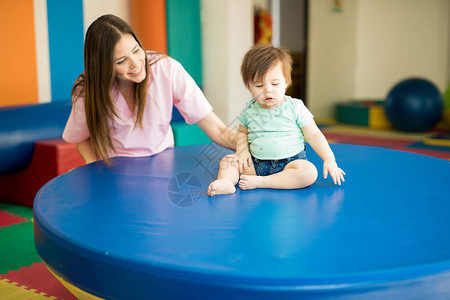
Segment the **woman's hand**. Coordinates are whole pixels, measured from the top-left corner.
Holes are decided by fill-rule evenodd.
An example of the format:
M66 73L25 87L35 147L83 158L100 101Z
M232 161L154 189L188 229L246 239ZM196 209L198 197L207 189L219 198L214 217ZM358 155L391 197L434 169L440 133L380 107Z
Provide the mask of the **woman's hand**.
M344 175L346 175L346 173L341 169L338 166L334 159L328 159L324 161L323 172L324 177L326 180L328 173L329 173L335 184L341 185L341 181L345 183Z

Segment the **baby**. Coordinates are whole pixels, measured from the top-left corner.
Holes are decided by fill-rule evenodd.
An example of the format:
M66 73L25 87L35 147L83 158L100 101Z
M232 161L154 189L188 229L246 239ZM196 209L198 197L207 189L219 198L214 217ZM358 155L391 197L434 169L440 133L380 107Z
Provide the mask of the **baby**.
M241 74L245 85L251 93L253 98L247 102L239 117L239 125L236 150L235 154L225 156L220 162L218 178L208 186L208 196L234 193L236 184L239 180L239 187L244 190L259 188L284 189L297 189L307 187L313 184L317 178L317 168L306 159L305 146L305 138L309 144L324 161L323 170L324 179L329 173L336 185L344 181L345 172L338 167L333 153L326 139L315 123L313 116L301 100L292 98L284 94L291 81L291 72L292 58L286 50L268 45L256 45L249 50L244 57L241 67Z

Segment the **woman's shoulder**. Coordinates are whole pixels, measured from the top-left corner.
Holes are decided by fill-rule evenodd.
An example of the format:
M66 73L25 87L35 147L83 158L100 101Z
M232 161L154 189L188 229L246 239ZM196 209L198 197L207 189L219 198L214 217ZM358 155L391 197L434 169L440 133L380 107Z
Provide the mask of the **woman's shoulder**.
M177 67L181 65L178 61L171 57L166 54L159 52L147 50L146 53L148 62L151 67Z
M79 103L83 103L84 105L85 98L85 94L84 81L81 81L78 79L74 86L73 85L71 96L73 104L74 103L78 102Z

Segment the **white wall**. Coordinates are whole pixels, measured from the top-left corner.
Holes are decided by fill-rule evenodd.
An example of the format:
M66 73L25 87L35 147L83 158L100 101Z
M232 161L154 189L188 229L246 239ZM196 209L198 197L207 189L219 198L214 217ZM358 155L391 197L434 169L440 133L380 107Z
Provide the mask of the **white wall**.
M307 95L308 106L318 119L332 117L335 103L342 100L358 98L384 98L387 92L397 81L410 76L422 76L432 80L443 92L450 82L450 0L344 0L342 13L332 12L331 0L309 0L309 41L308 46ZM253 3L269 6L269 0L201 0L204 91L219 117L227 124L233 121L250 95L242 83L240 75L240 65L243 55L253 43ZM128 0L83 0L85 30L100 14L113 13L129 22Z
M450 86L450 50L449 48L448 55L448 64L447 77L447 81L448 89ZM447 34L448 44L447 44L450 49L450 10L449 8L448 17L448 30Z
M42 103L47 103L51 101L51 87L50 64L49 48L48 29L48 25L47 4L46 0L34 0L33 4L34 6L34 15L35 29L36 49L37 69L38 91L38 101Z
M91 23L101 16L105 14L113 14L121 18L128 23L130 18L129 15L129 0L83 0L84 27L84 31L86 34L87 29Z
M344 7L341 13L333 12L330 0L311 0L309 3L309 33L307 67L307 99L308 107L317 118L327 118L332 117L334 104L340 100L353 98L355 89L355 84L354 77L356 65L356 23L357 19L356 0L348 0L344 1Z
M450 0L347 0L343 2L343 9L341 13L332 12L330 0L309 0L309 29L307 94L308 106L318 119L333 117L335 103L344 100L368 98L384 99L389 89L399 81L412 76L419 76L427 78L436 84L440 90L444 91L448 83L450 74L449 48L450 40Z
M358 0L357 30L357 63L355 73L355 98L384 98L392 86L408 77L418 76L426 78L435 83L442 92L446 88L448 79L447 75L449 63L449 23L450 1L446 0L376 0Z
M264 9L269 10L270 6L270 3L268 3L272 0L253 0L254 6L259 8L263 8Z
M203 66L203 90L205 95L213 107L216 114L228 125L234 121L242 109L245 102L251 98L250 94L245 87L240 76L240 65L243 57L246 52L253 44L253 0L203 0L201 3L201 15Z

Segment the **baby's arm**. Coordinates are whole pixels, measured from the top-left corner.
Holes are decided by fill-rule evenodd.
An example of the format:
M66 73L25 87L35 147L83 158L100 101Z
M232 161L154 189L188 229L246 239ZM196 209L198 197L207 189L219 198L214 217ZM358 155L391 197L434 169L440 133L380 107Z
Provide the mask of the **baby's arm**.
M307 125L301 128L306 139L311 146L314 150L324 161L323 172L324 178L327 178L327 174L329 173L333 180L335 184L341 185L341 181L345 181L344 178L345 172L339 168L335 160L335 157L325 137L316 124L313 119Z
M248 145L248 129L240 124L239 125L237 136L236 151L236 155L235 153L238 162L239 170L240 174L241 172L248 170L246 169L252 165L252 161ZM231 164L234 165L234 162Z

